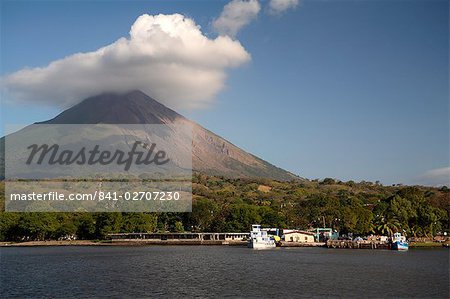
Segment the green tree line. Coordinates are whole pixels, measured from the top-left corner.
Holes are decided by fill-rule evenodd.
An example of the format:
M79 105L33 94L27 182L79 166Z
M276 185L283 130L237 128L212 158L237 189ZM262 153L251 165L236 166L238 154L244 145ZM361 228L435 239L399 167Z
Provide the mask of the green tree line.
M266 227L291 228L331 227L344 234L368 235L374 233L388 235L398 231L408 236L431 237L439 233L449 230L449 218L450 212L449 189L445 187L440 188L399 186L383 186L377 182L343 182L329 178L319 181L303 181L281 182L265 179L233 179L196 174L193 179L193 196L192 213L26 213L0 212L0 241L20 241L57 239L75 235L79 239L105 239L109 233L126 232L179 232L183 231L212 232L247 232L252 224L259 223Z

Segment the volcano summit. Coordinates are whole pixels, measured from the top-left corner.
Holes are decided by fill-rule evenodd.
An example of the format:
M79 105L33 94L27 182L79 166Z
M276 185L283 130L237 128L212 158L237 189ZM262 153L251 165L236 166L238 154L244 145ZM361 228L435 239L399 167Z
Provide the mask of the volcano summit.
M212 175L217 175L235 178L244 177L268 178L282 181L298 179L296 175L275 166L243 150L203 127L172 110L140 91L132 91L125 93L105 93L85 99L78 104L64 111L52 119L38 124L165 124L188 125L192 127L192 144L186 144L186 148L192 146L192 166L194 171Z

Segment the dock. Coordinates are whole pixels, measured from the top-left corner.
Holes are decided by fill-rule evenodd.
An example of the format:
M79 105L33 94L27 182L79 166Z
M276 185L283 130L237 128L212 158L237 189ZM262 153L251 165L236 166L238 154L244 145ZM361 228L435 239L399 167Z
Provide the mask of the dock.
M281 241L280 243L280 247L325 247L327 243L323 242L291 242Z
M185 232L183 233L117 233L108 235L109 239L114 243L141 245L219 245L242 246L247 244L247 240L251 234L247 233L199 233Z
M329 240L325 243L328 248L349 249L391 249L391 243L379 241L362 241L342 240Z

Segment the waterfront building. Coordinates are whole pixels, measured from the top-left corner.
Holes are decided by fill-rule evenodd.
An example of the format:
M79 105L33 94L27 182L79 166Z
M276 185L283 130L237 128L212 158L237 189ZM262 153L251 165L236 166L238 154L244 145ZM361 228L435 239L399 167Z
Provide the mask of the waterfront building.
M339 237L339 233L331 228L315 228L308 230L308 231L313 233L315 238L316 242L325 242L328 240L337 240Z
M294 230L284 230L284 234L282 238L286 242L310 243L312 243L315 241L314 237L314 233L304 231Z

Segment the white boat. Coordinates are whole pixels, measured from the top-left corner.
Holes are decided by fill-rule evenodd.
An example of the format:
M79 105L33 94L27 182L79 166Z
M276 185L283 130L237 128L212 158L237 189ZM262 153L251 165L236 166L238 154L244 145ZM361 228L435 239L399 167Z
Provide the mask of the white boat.
M395 250L403 251L408 250L409 246L408 242L406 241L406 237L397 232L398 233L395 233L392 239L392 249Z
M262 249L275 248L276 246L275 240L270 236L268 235L267 231L262 230L260 225L254 224L256 225L252 225L252 229L250 233L250 238L248 241L248 246L249 248L258 249Z

